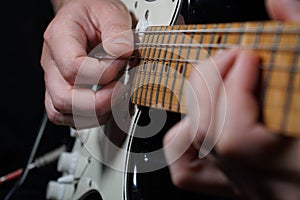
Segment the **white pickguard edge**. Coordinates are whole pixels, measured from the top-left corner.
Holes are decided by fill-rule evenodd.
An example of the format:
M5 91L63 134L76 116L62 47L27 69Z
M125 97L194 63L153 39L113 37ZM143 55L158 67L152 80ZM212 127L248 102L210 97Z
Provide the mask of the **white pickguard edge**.
M84 193L92 189L98 190L104 200L124 200L124 189L127 185L124 185L124 179L125 177L123 172L112 168L106 168L103 171L103 165L96 159L92 158L89 165L85 168L85 172L81 175L80 179L83 184L79 184L75 190L66 188L64 197L62 200L72 199L73 200L79 199ZM132 1L134 0L121 0L133 14L139 22L140 20L147 21L148 26L155 25L173 25L177 19L182 1L183 0L156 0L152 1L140 0ZM94 153L105 154L107 150L101 140L102 130L100 127L87 130L89 132L84 145L81 144L81 139L77 138L72 150L72 152L76 152L85 158L92 157ZM117 165L121 166L124 170L126 166L124 153L122 153L117 155L113 158ZM127 149L129 143L128 136L123 145L123 149ZM87 181L92 181L93 183L92 187L84 183ZM146 12L148 13L146 18Z

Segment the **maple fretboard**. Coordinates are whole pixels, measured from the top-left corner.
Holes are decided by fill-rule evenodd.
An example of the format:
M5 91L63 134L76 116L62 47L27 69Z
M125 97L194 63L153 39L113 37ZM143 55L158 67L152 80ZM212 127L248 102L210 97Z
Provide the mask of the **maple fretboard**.
M238 46L241 48L253 49L262 59L261 65L262 75L262 93L260 101L262 106L262 115L263 121L273 132L283 134L294 136L300 136L300 54L300 24L291 22L265 21L261 22L225 23L220 24L164 26L152 26L142 33L142 39L136 43L139 50L140 58L139 66L135 69L135 73L132 88L134 91L132 98L132 103L139 105L158 108L174 112L186 113L184 96L185 80L190 74L193 64L198 60L206 59L213 54L219 49L226 49Z

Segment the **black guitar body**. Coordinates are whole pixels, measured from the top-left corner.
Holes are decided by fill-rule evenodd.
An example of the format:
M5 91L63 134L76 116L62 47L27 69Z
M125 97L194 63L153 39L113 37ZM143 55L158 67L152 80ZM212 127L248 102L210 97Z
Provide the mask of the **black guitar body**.
M128 154L128 170L135 173L127 173L126 183L127 187L126 195L128 200L157 200L164 199L181 200L186 199L190 200L199 199L203 200L212 198L212 197L201 194L184 191L177 188L171 183L168 167L164 167L150 172L144 172L147 167L151 170L153 166L167 165L162 151L154 157L148 156L148 154L152 152L162 150L162 140L166 132L177 122L183 117L180 113L167 112L167 121L161 130L153 136L148 138L141 138L133 137L131 144L131 154ZM162 116L164 111L156 109L150 109L145 107L141 107L141 115L137 124L141 126L149 124L149 112L156 116ZM144 154L147 159L146 160L141 157L134 156L132 153ZM213 198L214 199L226 199L224 198ZM142 173L138 172L142 171Z
M219 199L228 199L219 196L217 197L208 196L203 194L180 190L173 185L171 181L169 172L167 167L152 171L144 172L144 168L148 166L160 164L166 162L163 153L157 157L150 157L146 159L139 159L130 153L144 153L146 157L147 154L157 150L162 149L162 140L166 132L177 122L183 117L185 117L178 113L167 112L167 119L165 125L158 133L151 137L142 138L133 136L131 139L131 144L128 148L127 163L127 170L130 170L125 176L126 183L124 197L129 200L161 200L169 199L176 200L189 199L187 200L199 199L203 200L208 199L212 200ZM183 2L181 12L186 24L203 24L210 23L233 22L263 20L267 20L268 19L263 0L187 0ZM149 108L144 107L140 107L141 114L138 121L136 123L141 126L149 124ZM156 112L159 117L161 110L151 109L151 112ZM136 129L135 135L140 135L146 133L139 133L140 129Z

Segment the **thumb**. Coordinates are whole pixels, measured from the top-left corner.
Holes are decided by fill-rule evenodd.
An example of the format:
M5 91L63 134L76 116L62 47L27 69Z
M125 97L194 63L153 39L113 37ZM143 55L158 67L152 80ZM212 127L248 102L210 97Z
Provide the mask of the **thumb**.
M101 19L100 24L101 37L103 45L104 50L110 55L118 57L121 56L128 56L132 54L133 49L134 45L133 42L132 23L130 14L126 7L121 2L117 1L107 1L101 5L101 10L97 13L99 13L98 19Z

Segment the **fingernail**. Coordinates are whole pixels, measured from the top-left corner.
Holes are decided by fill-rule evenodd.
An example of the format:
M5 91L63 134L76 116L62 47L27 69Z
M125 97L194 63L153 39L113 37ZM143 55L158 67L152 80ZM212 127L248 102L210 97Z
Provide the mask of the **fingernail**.
M218 49L213 56L213 57L217 59L221 57L226 57L230 55L234 55L238 50L237 48L233 48L231 49Z
M215 54L215 56L220 56L224 51L224 49L218 49Z
M215 52L214 57L216 57L221 56L224 52L226 50L222 49L219 49Z
M114 39L113 44L122 45L132 46L132 40L124 38L119 38L115 40Z

